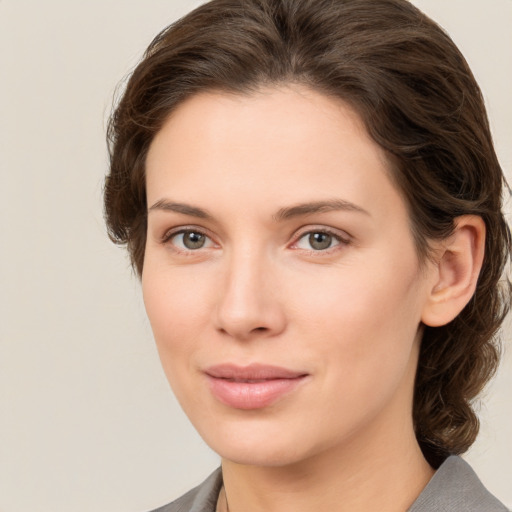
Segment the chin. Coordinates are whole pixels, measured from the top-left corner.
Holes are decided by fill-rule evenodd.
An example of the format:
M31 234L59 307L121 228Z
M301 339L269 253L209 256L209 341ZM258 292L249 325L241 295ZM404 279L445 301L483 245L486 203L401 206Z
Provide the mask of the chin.
M277 446L271 445L263 446L237 446L231 445L227 447L220 447L214 450L220 455L222 459L227 460L240 465L267 467L281 467L290 466L301 462L307 458L306 454L298 452L292 446Z
M273 425L257 422L251 425L242 425L241 420L230 425L219 424L217 429L209 428L207 432L199 432L207 444L223 459L242 465L274 467L281 467L295 464L309 458L321 449L312 442L312 437L306 432L299 433L290 428L284 426ZM309 440L308 444L297 439Z

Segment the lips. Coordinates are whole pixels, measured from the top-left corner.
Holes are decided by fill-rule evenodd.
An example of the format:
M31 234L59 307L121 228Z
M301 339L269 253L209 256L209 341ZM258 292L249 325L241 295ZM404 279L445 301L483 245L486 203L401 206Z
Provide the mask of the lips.
M238 409L260 409L272 405L292 392L307 379L308 374L306 373L275 366L255 364L244 367L231 364L224 364L210 367L205 370L210 389L215 398L225 405Z

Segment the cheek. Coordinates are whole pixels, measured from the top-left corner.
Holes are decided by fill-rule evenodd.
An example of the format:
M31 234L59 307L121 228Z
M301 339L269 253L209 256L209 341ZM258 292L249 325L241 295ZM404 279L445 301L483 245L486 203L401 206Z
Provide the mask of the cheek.
M146 265L142 281L143 296L146 310L152 329L162 367L169 383L178 401L186 412L193 402L195 393L194 389L195 383L194 377L196 370L193 366L193 355L197 347L197 342L202 336L207 314L206 301L204 297L198 300L199 293L197 280L192 276L185 276L183 272L170 272L168 268L156 269L150 265Z
M170 378L170 366L177 367L187 355L194 350L196 341L201 338L200 334L206 329L211 316L211 299L208 295L214 287L204 276L198 276L196 272L151 265L151 261L146 265L142 280L142 287L145 306L159 353L164 369Z
M362 382L371 381L373 376L399 374L409 359L421 318L421 302L419 298L421 280L414 256L395 263L396 259L379 257L365 259L365 263L374 261L375 265L367 264L358 268L355 264L320 277L316 275L301 284L308 292L295 299L296 318L300 324L299 330L323 352L325 357L344 369L338 373L349 380Z
M147 251L142 278L142 292L147 313L153 327L171 334L175 330L179 330L181 324L189 322L194 318L201 319L200 313L207 303L206 294L211 285L208 279L208 273L198 271L198 266L174 266L165 261L165 255L155 254L151 251Z
M362 335L371 331L386 335L400 326L410 330L410 325L419 323L420 316L419 277L415 268L408 269L404 267L394 269L392 264L387 265L382 261L380 266L363 265L359 267L355 265L320 274L302 277L300 293L295 290L289 290L290 301L298 319L307 320L306 325L310 325L312 329L320 331L328 325L343 334L357 335L358 331Z

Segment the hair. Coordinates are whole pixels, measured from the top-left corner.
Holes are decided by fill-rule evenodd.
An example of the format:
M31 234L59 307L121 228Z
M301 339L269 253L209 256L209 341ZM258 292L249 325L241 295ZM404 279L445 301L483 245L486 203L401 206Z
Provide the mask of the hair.
M430 255L430 241L446 238L453 232L456 217L467 214L478 215L486 222L485 256L475 294L462 312L445 327L424 327L415 386L413 417L417 439L428 461L436 467L450 454L462 454L475 440L479 426L473 402L497 368L499 357L498 330L510 306L510 289L508 281L499 282L511 250L510 233L501 211L501 196L504 179L493 146L482 94L465 60L448 35L441 28L406 0L211 0L167 28L154 39L130 77L108 124L110 171L105 184L105 212L110 237L115 243L126 244L135 270L141 275L144 263L147 222L145 179L145 160L151 142L173 110L186 99L204 90L249 95L266 86L301 84L351 105L362 119L370 136L386 151L392 167L392 178L406 200L411 220L411 228L421 262Z

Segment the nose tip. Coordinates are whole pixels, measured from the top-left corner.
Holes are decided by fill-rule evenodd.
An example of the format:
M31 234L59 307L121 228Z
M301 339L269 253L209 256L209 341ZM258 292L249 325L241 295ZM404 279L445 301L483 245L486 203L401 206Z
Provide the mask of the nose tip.
M219 331L236 339L245 340L255 337L268 337L278 335L284 328L286 323L282 305L277 295L277 288L274 283L270 272L260 272L255 265L248 262L241 268L232 267L226 278L220 294L216 317L216 323Z
M260 326L253 327L253 325L257 325L258 321L256 319L252 320L246 316L236 318L228 316L224 314L220 323L219 330L224 333L229 335L234 338L242 340L246 340L257 335L264 335L271 332L270 327ZM261 320L259 323L263 323Z

